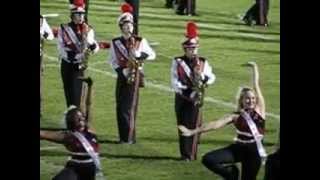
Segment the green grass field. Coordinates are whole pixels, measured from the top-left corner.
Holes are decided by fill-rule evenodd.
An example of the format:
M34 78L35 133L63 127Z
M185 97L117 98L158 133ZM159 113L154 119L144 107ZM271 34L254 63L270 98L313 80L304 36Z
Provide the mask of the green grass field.
M207 58L212 66L217 78L215 84L207 88L207 98L203 107L204 121L208 122L216 119L234 110L235 98L239 86L250 85L250 72L242 64L250 60L255 60L260 67L261 81L261 87L266 100L267 110L267 130L265 138L267 152L273 152L273 145L278 139L278 131L280 124L280 7L280 1L270 0L269 20L271 24L269 28L244 26L238 15L243 14L253 2L252 0L197 0L197 12L199 16L192 17L175 15L172 10L164 8L165 0L140 0L140 35L146 38L151 42L159 42L154 48L157 54L156 60L145 65L145 70L147 85L140 92L140 101L137 124L137 145L119 145L112 142L118 140L117 124L115 117L115 75L107 61L109 54L108 50L103 50L91 57L89 66L88 73L94 80L94 97L93 110L94 120L92 126L96 129L101 145L101 153L103 169L109 180L148 180L152 179L161 180L206 180L219 179L219 177L208 170L201 164L201 156L211 150L223 147L231 143L235 134L234 128L230 126L220 130L203 135L201 141L198 152L198 160L191 162L183 162L176 160L179 156L177 131L174 110L174 93L169 91L170 83L170 69L172 57L182 55L181 43L184 38L186 20L193 20L198 23L200 30L200 47L199 54ZM45 43L44 100L43 117L40 121L40 127L61 127L63 114L66 108L57 53L56 40ZM89 22L95 28L97 39L101 41L109 41L120 34L116 20L120 12L120 4L118 0L90 0ZM67 159L68 155L63 146L45 141L40 141L40 174L41 180L49 180L63 167ZM42 14L53 13L60 13L59 17L46 19L50 25L56 27L61 23L69 22L68 0L41 0L40 9ZM262 179L265 170L261 168L258 179Z

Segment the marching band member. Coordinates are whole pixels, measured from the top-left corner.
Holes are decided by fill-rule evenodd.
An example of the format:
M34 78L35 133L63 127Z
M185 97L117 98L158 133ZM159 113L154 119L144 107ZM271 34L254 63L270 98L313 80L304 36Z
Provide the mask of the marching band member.
M213 84L215 80L215 76L212 72L212 68L204 57L199 56L197 51L199 46L197 28L196 24L192 22L188 22L187 27L186 40L182 44L185 54L179 57L175 57L172 62L171 73L171 80L172 86L175 92L175 111L178 125L183 125L191 129L193 129L200 126L202 115L199 108L202 106L204 95L204 88L208 85ZM181 158L187 161L196 159L198 140L198 134L190 137L183 137L179 132L179 139Z
M82 81L77 78L84 76L85 69L87 68L88 59L90 54L98 52L99 46L95 39L94 34L93 28L84 21L85 9L83 0L74 0L73 4L70 5L71 13L71 21L67 24L62 24L58 31L58 45L59 57L61 60L61 73L66 101L67 107L71 105L80 106L80 100L82 89Z
M262 162L266 159L267 155L263 146L262 141L265 128L265 103L259 85L259 78L258 67L255 62L249 62L248 64L253 70L253 82L254 88L245 87L241 89L238 101L237 112L226 116L216 121L212 121L206 125L192 129L188 129L183 126L179 127L184 136L191 136L198 133L207 132L211 130L216 130L229 124L233 123L236 129L237 135L234 143L226 147L216 150L214 150L204 155L201 162L210 170L218 174L227 180L238 180L239 170L234 163L241 162L242 164L241 180L255 180Z
M42 94L42 86L43 70L44 70L43 65L43 48L44 40L53 40L54 38L53 32L52 31L49 25L44 17L40 14L40 115L41 117L41 112L42 104L41 106Z
M113 39L110 48L110 57L109 62L112 68L117 72L116 97L116 109L120 143L125 143L132 144L136 142L136 119L139 97L139 87L143 87L143 81L142 66L144 60L155 60L156 55L149 45L146 39L133 34L134 28L133 14L132 16L133 8L128 4L126 3L121 6L122 13L118 19L118 24L122 34L121 36Z

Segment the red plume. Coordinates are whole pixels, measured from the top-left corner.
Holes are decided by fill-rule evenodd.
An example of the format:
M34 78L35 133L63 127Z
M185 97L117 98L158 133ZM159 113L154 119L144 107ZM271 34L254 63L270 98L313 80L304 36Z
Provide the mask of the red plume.
M121 7L122 14L123 13L127 13L126 12L132 13L133 11L133 7L129 4L128 3L124 3Z
M74 0L73 3L76 7L84 7L84 3L85 5L84 0Z
M192 39L190 38L194 38L198 36L198 28L196 24L193 22L191 21L187 23L186 30L186 37Z

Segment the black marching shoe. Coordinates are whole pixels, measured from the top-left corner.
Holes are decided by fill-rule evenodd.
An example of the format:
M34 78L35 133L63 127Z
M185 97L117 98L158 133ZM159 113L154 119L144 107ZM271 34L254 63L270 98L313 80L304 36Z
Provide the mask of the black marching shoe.
M251 26L253 25L253 19L250 17L245 17L242 19L246 25Z
M179 159L182 161L188 162L192 161L191 158L184 156L183 156Z
M119 140L117 144L135 144L136 143L135 139L134 141L126 141L120 140L120 142Z
M180 11L176 11L176 14L179 15L185 15L185 13Z
M167 3L165 4L165 8L169 8L167 9L173 8L173 4Z
M227 179L226 177L225 180L238 180L239 178L239 171L237 167L238 166L232 165L227 168L230 168L230 175Z

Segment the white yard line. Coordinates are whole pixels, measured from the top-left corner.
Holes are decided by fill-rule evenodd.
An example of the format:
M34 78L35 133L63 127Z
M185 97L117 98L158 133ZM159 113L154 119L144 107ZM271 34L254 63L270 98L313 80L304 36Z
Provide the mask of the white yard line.
M274 35L270 36L260 35L262 34L251 32L253 33L245 33L237 32L233 32L229 34L233 35L232 34L241 36L246 37L251 37L266 40L279 40L279 36L274 37ZM213 29L220 30L237 30L233 28L229 28L225 26L211 24L203 23L198 23L198 25L200 28L203 27L209 28L215 30ZM242 29L237 29L240 30L246 30L248 29L240 28Z
M90 66L94 66L102 64L107 64L107 62L105 61L97 61L99 62L90 63Z
M52 150L61 149L61 147L55 146L43 146L45 147L40 147L40 151L43 150Z
M57 13L53 13L51 14L43 14L42 16L46 18L57 17L60 15Z
M279 40L279 38L269 37L262 35L254 33L236 33L237 35L245 37L250 37L266 40Z
M232 103L219 100L212 97L205 97L204 101L205 100L207 102L215 103L215 104L230 108L235 108L236 106L236 105ZM145 82L147 87L151 87L157 89L168 92L174 92L174 91L171 87L160 84L150 82L146 80ZM110 72L97 69L92 67L88 67L88 71L89 70L93 72L100 73L110 77L116 78L117 77L115 73ZM280 116L276 114L270 113L267 112L266 115L274 118L280 120ZM49 55L44 55L45 58L48 58L48 60L57 62L58 57L47 56ZM57 64L48 64L45 66L52 67L61 67Z
M196 24L200 27L203 27L212 29L221 30L227 30L232 28L228 28L225 26L218 25L203 23L198 23Z

